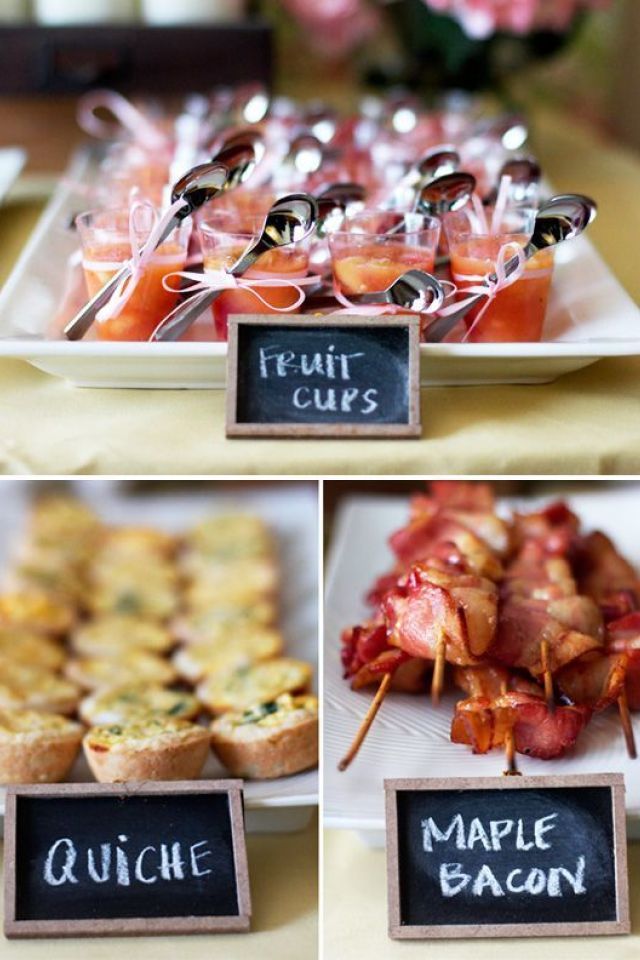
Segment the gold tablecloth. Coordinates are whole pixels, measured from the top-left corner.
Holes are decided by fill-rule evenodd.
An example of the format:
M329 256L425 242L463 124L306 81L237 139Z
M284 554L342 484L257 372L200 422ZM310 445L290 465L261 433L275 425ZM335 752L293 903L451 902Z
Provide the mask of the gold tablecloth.
M229 934L177 937L173 936L124 938L100 938L24 940L7 940L0 934L0 960L110 960L115 956L131 954L138 960L170 960L182 956L197 960L317 960L317 820L315 816L309 827L301 833L261 835L250 834L247 838L247 845L253 909L252 930L250 934Z
M399 958L435 957L439 960L494 960L537 960L546 956L568 960L631 960L640 956L640 842L630 843L628 849L632 935L616 937L504 939L482 940L393 941L387 938L386 879L385 850L369 850L354 832L331 830L325 832L324 849L324 948L326 960L359 960L370 957L376 960L395 960Z
M640 358L606 360L545 386L433 388L422 391L423 438L403 441L259 440L226 440L224 434L224 391L162 391L78 390L19 361L0 361L0 472L163 474L420 474L467 473L525 474L640 473ZM577 190L597 197L601 212L590 233L598 248L631 295L640 303L640 275L637 250L640 233L640 158L600 140L593 132L549 110L539 109L534 117L534 145L547 175L558 190ZM4 277L33 224L39 205L19 196L0 210L0 282Z

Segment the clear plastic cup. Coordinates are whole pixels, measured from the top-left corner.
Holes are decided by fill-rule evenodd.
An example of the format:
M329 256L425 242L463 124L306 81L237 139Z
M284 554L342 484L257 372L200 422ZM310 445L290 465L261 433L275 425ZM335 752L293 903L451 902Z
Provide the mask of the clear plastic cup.
M175 306L178 296L177 289L166 290L162 282L167 275L184 269L191 226L187 218L155 252L147 265L142 268L141 275L128 300L116 316L96 323L96 331L100 340L147 340L162 319ZM128 208L91 211L79 215L76 220L82 248L84 273L89 297L94 296L120 269L132 256ZM142 208L136 221L135 239L139 249L145 242L155 224L150 209Z
M263 217L243 221L243 226L252 225L249 232L239 231L236 225L237 221L233 214L221 211L199 224L205 274L223 270L228 271L253 241L260 235L264 221ZM239 290L226 291L217 297L212 308L216 334L219 340L227 340L228 318L231 314L271 314L293 306L298 298L298 291L289 288L256 285L255 289L270 305L262 302L248 290ZM256 262L243 276L247 279L282 279L294 281L307 275L309 263L308 243L304 242L275 249L262 254Z
M365 211L344 219L342 227L329 235L334 281L340 292L346 296L380 291L387 288L407 270L418 269L431 273L434 267L440 229L440 222L435 218L415 213L399 213L383 211Z
M465 318L467 340L471 342L535 342L541 340L553 270L553 250L546 250L538 253L526 262L522 275L513 283L499 291L487 306L485 301L472 309ZM495 271L501 249L506 259L515 252L517 247L523 248L531 236L535 214L532 208L519 207L507 211L495 227L495 234L490 231L492 214L491 210L487 210L487 227L471 209L445 215L443 223L449 246L452 277L461 292L482 283L485 277Z

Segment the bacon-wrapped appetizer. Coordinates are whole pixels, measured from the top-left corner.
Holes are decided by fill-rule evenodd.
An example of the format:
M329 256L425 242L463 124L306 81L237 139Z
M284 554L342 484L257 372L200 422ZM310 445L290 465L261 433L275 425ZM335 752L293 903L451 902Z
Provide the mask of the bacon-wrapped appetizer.
M451 736L452 742L470 745L474 753L486 753L492 748L505 746L507 735L512 734L516 752L542 759L550 759L561 755L574 745L579 734L590 718L591 710L585 706L557 706L551 711L543 695L510 691L493 698L479 696L458 702L452 722Z
M475 482L433 481L428 492L411 498L409 523L389 538L396 561L393 571L379 578L367 598L375 611L368 622L344 631L342 657L346 675L355 689L377 683L378 690L356 740L340 767L344 770L356 752L389 688L421 693L430 670L432 697L437 704L443 683L445 661L453 666L452 679L468 696L456 705L451 738L481 754L496 746L505 746L510 772L515 772L514 751L548 760L570 749L594 712L618 705L630 756L636 755L627 703L640 710L640 591L637 573L602 533L583 535L578 518L563 501L530 513L515 513L510 523L497 515L490 486Z
M625 680L625 689L629 707L633 710L640 710L640 612L634 612L608 624L607 629L607 649L614 654L625 654L628 662Z

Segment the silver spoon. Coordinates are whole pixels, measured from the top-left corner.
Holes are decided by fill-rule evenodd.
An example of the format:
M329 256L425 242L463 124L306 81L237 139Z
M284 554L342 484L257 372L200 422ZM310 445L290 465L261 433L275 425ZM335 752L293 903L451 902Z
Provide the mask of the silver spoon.
M459 153L453 148L446 147L429 153L421 160L416 169L419 175L419 183L423 186L430 182L443 176L457 172L460 166L461 160Z
M415 204L412 212L428 216L438 216L461 209L466 204L476 187L476 179L470 174L461 172L449 174L438 178L425 185L417 194ZM399 222L386 231L385 235L389 236L403 232L407 229L406 214Z
M315 227L318 216L318 206L314 197L307 194L292 194L283 197L274 203L266 217L261 234L232 266L228 272L237 277L245 273L264 252L301 241L309 235ZM194 295L177 307L163 319L149 339L153 342L178 340L197 318L223 291L215 290L206 290Z
M461 209L467 202L475 190L476 182L474 175L462 172L455 172L433 180L422 188L418 195L416 207L416 211L427 215L438 216Z
M317 137L309 133L303 133L295 137L290 145L288 153L283 162L284 166L292 168L299 174L308 175L317 171L322 164L324 153L323 145Z
M385 205L391 208L399 206L406 202L408 192L414 191L414 207L417 202L419 193L427 184L443 176L456 172L460 164L460 156L454 148L445 147L428 153L405 174L396 185Z
M555 246L566 240L572 239L582 233L594 218L597 210L595 202L588 198L575 194L565 194L552 197L541 206L536 216L532 236L522 251L526 261L542 250ZM454 314L435 320L427 329L425 335L426 342L441 342L463 317L484 298L485 294L477 294L472 297ZM505 264L505 273L507 277L515 271L519 262L519 256L512 256ZM494 272L485 277L485 284L495 283L498 275Z
M218 163L210 163L196 166L175 183L172 192L172 204L180 198L184 200L184 204L171 219L157 242L156 247L161 245L175 228L179 226L183 220L208 201L226 189L230 173L225 165ZM130 264L125 264L82 308L62 331L68 340L79 340L87 333L94 321L96 313L107 303L118 286L131 272Z
M509 158L503 165L498 175L497 184L484 199L484 203L488 205L494 204L497 198L499 186L504 176L509 176L511 180L509 194L511 199L517 203L524 202L531 194L531 187L537 187L541 178L541 167L534 158L525 156Z
M228 168L229 174L225 187L225 191L244 184L250 177L265 153L264 139L256 131L246 130L230 136L224 140L211 159L211 163L221 163Z
M329 185L319 191L315 196L318 206L319 213L317 227L317 236L322 237L336 229L342 222L344 212L353 204L363 202L366 195L365 187L355 182L337 182Z
M508 150L519 150L528 139L528 125L523 115L518 113L509 113L495 117L491 117L479 120L472 129L472 136L486 136L498 140Z
M422 312L435 303L437 309L442 303L444 299L444 291L439 281L429 273L417 269L413 269L406 272L398 278L385 290L356 295L349 295L349 299L358 305L394 304L402 308L415 312Z

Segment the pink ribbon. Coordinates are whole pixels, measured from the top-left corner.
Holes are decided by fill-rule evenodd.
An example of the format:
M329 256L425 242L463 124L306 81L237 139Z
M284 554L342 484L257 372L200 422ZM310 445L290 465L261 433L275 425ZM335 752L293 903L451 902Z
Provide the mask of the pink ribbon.
M246 290L259 300L263 305L276 312L291 312L299 308L306 299L306 294L302 287L317 283L317 277L306 277L296 278L296 282L278 277L253 278L237 277L223 269L216 271L208 271L204 274L179 271L168 274L163 278L163 286L169 291L176 292L176 288L169 282L171 278L176 277L192 281L190 285L181 288L180 292L192 294L197 294L205 291ZM287 307L279 307L274 305L259 293L256 287L288 288L296 291L298 295L295 302Z
M465 288L465 298L441 307L437 312L438 317L446 317L457 312L468 304L474 301L478 294L483 295L486 299L473 323L464 336L462 342L466 341L471 333L481 320L489 306L501 290L513 284L521 277L525 267L525 257L521 246L513 240L501 246L497 257L495 270L496 280L491 280L487 277L473 277L472 279L482 280L482 283L472 285ZM518 264L508 276L506 270L506 264L512 256L517 256ZM459 282L467 278L454 274L454 279Z
M96 314L96 320L101 323L111 319L120 313L133 294L142 276L145 269L153 258L167 226L179 211L187 204L183 198L178 198L159 219L156 210L149 201L134 201L130 207L129 220L129 238L132 252L132 256L128 263L129 271L118 284L110 299ZM143 209L151 213L155 222L144 244L139 248L136 230L136 221L139 214Z
M96 89L88 92L81 97L78 106L77 120L81 128L87 133L99 139L113 139L122 131L129 133L142 147L151 151L166 149L169 145L169 138L153 124L142 112L123 96L115 91L104 89ZM107 110L116 118L117 123L109 123L98 118L95 111L100 108Z

